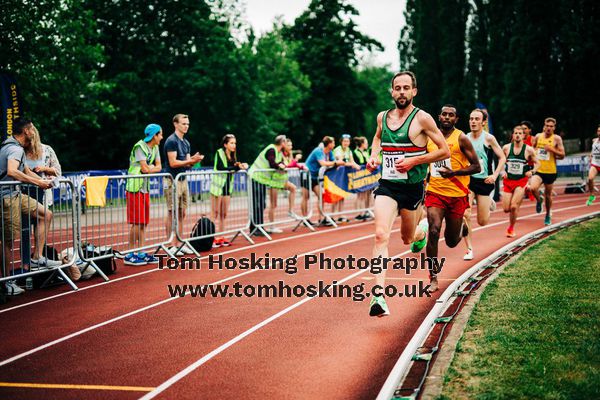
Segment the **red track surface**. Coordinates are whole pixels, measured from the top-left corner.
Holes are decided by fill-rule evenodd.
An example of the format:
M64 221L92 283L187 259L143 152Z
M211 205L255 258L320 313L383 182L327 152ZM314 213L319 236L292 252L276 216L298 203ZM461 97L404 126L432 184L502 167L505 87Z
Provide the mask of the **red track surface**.
M238 276L242 271L212 271L205 268L197 271L163 271L121 266L117 279L102 285L99 279L82 284L80 292L69 292L66 287L36 291L13 299L0 310L0 398L23 399L125 399L141 397L193 364L184 376L167 384L157 398L246 398L351 399L374 398L404 347L445 287L469 267L511 240L504 236L508 219L502 210L494 212L487 228L474 225L475 260L463 262L464 244L450 250L441 242L439 254L448 258L440 277L441 291L428 298L388 299L392 316L381 319L368 317L368 300L355 302L348 298L181 298L169 299L167 284L205 284L230 279L223 283L266 284L284 280L288 285L340 281L351 276L347 284L372 283L370 273L356 270L321 271L314 268L306 271L301 264L297 274L287 274L282 271L255 271ZM219 250L229 257L247 257L251 253L284 257L321 250L329 257L370 257L372 244L373 223L354 223L339 229L324 228L317 232L277 236L273 242L248 246L239 239L233 247ZM600 203L585 208L585 195L561 195L555 198L553 222L600 210ZM521 218L516 227L518 235L543 227L543 214L535 214L534 203L526 201L521 209ZM426 272L420 271L409 276L399 270L388 272L388 283L398 286L426 280ZM68 385L104 385L108 388L24 388L2 387L5 382ZM396 222L389 255L399 255L408 249L400 240ZM296 306L264 324L266 320L292 305ZM116 386L140 388L138 392Z

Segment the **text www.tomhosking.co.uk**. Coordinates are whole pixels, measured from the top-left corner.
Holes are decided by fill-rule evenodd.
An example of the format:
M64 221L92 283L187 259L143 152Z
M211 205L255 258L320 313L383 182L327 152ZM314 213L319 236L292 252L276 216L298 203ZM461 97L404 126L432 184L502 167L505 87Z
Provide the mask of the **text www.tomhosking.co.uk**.
M420 281L416 284L374 286L368 291L364 283L353 285L339 284L335 281L328 283L321 281L308 285L288 285L281 279L275 284L266 284L250 285L237 282L230 284L190 285L168 285L170 297L183 297L187 295L200 298L209 297L231 298L248 297L270 298L277 297L322 297L329 298L348 297L355 301L362 301L372 295L384 295L390 297L430 297L429 286ZM209 255L207 265L203 268L212 270L279 270L289 274L296 274L301 263L305 270L315 269L322 270L368 270L375 275L387 270L402 270L408 275L417 269L428 270L436 274L443 268L445 258L430 258L421 253L419 257L400 257L392 258L384 257L368 258L351 256L332 258L326 257L324 253L287 257L271 257L268 252L261 256L251 253L249 257L234 258L221 255ZM163 255L156 255L159 259L159 269L182 270L199 270L204 267L198 257L183 257L179 260Z

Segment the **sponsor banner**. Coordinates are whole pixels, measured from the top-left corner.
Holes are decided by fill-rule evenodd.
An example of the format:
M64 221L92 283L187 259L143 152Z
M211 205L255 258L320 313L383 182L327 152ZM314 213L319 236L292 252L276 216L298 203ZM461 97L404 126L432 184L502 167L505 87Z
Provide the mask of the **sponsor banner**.
M372 190L378 186L378 181L381 176L380 171L376 171L372 173L362 166L360 170L356 170L350 167L338 167L338 168L327 170L324 176L324 187L323 200L327 203L335 203L349 196L353 193L358 193Z
M0 94L1 128L0 135L3 142L8 136L12 136L14 120L22 116L23 115L22 104L20 100L20 94L15 77L7 72L0 72Z

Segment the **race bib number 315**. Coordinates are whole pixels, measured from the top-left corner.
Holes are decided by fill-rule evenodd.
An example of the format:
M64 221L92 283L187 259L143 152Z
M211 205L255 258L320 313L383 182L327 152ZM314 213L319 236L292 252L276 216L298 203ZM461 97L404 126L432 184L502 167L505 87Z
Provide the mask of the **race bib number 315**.
M408 179L408 175L406 172L402 173L396 170L395 163L404 159L404 155L397 155L383 154L383 164L382 179Z

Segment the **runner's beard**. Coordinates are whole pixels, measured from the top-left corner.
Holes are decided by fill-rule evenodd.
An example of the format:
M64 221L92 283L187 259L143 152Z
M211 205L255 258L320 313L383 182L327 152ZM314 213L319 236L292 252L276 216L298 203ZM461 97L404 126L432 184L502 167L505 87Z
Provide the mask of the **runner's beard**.
M397 108L399 109L403 109L407 108L411 103L412 105L412 98L410 99L402 98L407 101L406 102L405 104L401 104L399 100L395 99L394 100L395 103Z

